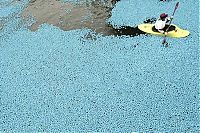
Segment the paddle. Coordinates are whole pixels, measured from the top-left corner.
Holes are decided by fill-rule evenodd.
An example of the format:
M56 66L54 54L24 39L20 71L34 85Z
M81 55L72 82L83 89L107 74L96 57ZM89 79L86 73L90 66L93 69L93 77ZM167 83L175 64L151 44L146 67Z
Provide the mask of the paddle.
M177 9L179 5L179 2L177 2L173 13L172 16L174 16L175 12ZM166 33L162 42L162 44L165 44L166 42L166 35L167 37ZM171 26L172 19L171 19L168 27L165 32L167 32L168 31L170 26Z

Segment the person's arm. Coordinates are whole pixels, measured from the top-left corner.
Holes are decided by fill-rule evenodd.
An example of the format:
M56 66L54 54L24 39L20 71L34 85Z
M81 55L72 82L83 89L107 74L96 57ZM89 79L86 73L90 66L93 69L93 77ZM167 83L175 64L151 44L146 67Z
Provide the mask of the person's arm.
M167 23L173 19L173 16L169 17L166 18L166 23Z

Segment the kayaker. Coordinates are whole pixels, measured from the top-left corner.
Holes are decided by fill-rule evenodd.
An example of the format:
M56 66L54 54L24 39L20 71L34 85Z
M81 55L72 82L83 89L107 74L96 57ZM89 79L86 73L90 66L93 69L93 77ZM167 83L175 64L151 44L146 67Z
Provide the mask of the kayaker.
M162 13L160 16L159 20L158 18L155 24L155 29L157 29L160 33L167 34L166 29L167 29L169 25L167 25L168 22L173 19L173 16L169 17L168 18L168 14Z

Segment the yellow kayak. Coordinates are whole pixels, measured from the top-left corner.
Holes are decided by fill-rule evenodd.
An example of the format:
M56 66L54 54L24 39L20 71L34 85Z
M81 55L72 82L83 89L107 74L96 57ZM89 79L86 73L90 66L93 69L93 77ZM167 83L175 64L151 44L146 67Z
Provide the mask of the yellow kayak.
M171 28L171 26L174 27L175 30L172 30L168 32L167 37L177 38L181 38L186 37L191 33L189 31L181 29L177 26L173 24L170 26ZM165 35L155 30L154 25L155 24L141 24L139 26L138 24L138 28L142 31L150 34L156 35L163 36Z

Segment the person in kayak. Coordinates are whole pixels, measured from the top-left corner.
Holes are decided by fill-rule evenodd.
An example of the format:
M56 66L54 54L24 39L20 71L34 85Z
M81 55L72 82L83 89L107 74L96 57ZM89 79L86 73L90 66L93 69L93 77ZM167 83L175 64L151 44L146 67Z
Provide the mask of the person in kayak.
M168 14L162 13L160 16L159 20L158 18L157 21L155 23L155 29L159 32L163 34L167 34L167 32L166 31L169 25L167 23L173 19L173 16L169 17L168 18Z

